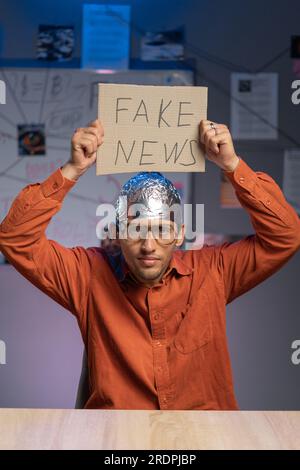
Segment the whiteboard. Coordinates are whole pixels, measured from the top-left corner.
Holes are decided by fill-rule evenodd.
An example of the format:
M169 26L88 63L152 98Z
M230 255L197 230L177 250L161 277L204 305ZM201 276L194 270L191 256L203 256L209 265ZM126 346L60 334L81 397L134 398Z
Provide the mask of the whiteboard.
M43 181L60 166L68 161L70 154L70 140L76 127L84 127L97 117L97 82L155 85L193 85L193 72L182 70L135 70L106 74L77 69L31 68L8 68L0 70L0 77L6 84L6 104L0 106L0 221L5 217L13 200L25 185ZM101 203L114 203L122 185L132 174L96 176L96 165L82 176L65 198L62 208L55 216L49 225L46 232L48 238L56 240L66 246L98 246L100 241L96 235L96 226L100 219L96 215L96 208ZM25 124L44 124L46 139L46 154L39 156L19 156L17 126ZM190 175L186 173L168 173L167 176L181 192L183 202L188 202L190 183Z

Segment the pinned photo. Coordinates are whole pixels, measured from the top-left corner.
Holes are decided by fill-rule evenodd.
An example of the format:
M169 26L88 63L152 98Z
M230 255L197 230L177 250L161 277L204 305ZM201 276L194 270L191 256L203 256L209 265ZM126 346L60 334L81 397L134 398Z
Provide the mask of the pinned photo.
M39 124L37 125L33 124L29 125L18 125L18 152L20 156L41 156L46 154L46 149L45 128L44 124Z
M239 92L251 92L252 90L252 84L251 80L239 80Z
M142 37L141 42L141 59L144 61L175 60L184 60L184 32L183 28L179 28L181 29L176 30L156 32L148 32Z
M71 26L60 26L44 25L40 25L39 28L37 43L37 59L41 60L54 61L62 61L69 60L72 58L74 47L74 28Z

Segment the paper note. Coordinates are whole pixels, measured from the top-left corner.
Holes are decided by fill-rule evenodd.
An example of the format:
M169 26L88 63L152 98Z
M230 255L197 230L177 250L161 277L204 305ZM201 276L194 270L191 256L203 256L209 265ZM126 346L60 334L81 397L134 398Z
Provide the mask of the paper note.
M126 5L107 5L85 4L83 12L82 61L82 67L85 68L105 70L124 70L129 68L130 22L130 6Z
M274 73L248 74L239 73L233 73L231 76L231 131L234 139L259 140L274 140L278 138L278 75Z

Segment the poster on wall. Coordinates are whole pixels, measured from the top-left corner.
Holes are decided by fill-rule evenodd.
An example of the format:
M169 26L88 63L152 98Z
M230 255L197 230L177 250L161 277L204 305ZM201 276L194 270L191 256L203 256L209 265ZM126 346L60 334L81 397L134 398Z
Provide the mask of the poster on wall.
M176 30L155 32L146 32L144 36L141 39L141 59L145 61L184 60L184 28Z
M231 129L233 138L237 140L276 140L278 136L278 74L274 73L261 73L257 74L235 73L231 73Z
M37 60L56 61L64 61L69 60L72 58L74 50L74 26L45 25L40 25L39 28L37 40Z
M129 68L130 27L130 6L126 5L108 5L84 4L83 9L82 48L81 64L82 68L108 70L124 70Z

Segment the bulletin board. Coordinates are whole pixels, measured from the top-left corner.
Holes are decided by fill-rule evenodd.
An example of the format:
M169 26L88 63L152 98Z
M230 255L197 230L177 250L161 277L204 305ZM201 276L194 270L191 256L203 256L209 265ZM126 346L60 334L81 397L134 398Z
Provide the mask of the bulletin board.
M84 127L97 117L98 83L121 83L151 85L194 85L193 71L187 70L132 70L114 73L98 73L94 71L84 71L79 69L41 68L5 68L0 70L0 79L6 82L6 104L0 106L0 221L5 217L13 200L22 188L29 184L41 182L59 167L68 161L70 154L70 140L76 127ZM96 226L100 219L96 215L96 208L101 203L114 203L122 184L132 175L126 174L96 176L96 166L84 174L68 194L61 209L55 216L47 228L47 236L67 246L96 246L100 244L96 236ZM22 155L22 130L28 126L36 126L44 131L45 153L41 155ZM165 175L178 187L184 202L189 202L190 175L186 173L169 173Z

